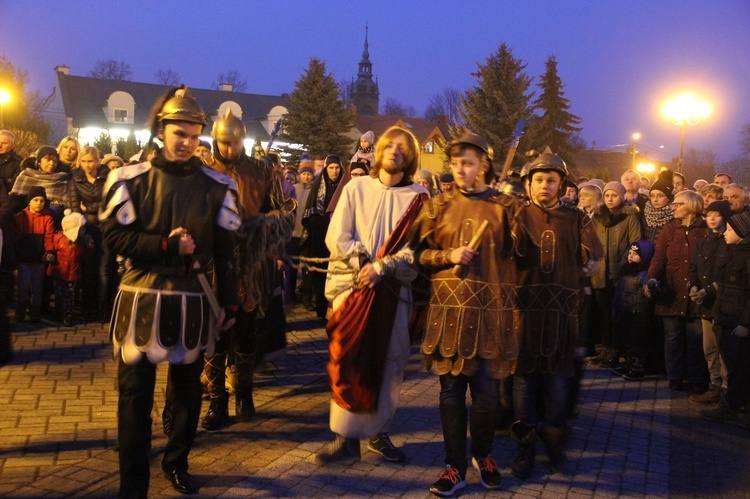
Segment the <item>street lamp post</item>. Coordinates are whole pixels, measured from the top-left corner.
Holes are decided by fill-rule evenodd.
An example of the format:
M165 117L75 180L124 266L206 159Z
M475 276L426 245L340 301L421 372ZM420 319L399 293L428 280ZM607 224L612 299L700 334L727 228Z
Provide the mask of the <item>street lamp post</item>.
M5 89L0 89L0 129L4 129L4 106L9 102L10 98L9 94Z
M665 103L662 109L663 115L669 119L674 124L681 127L679 155L678 162L678 172L682 173L685 132L688 125L692 126L696 125L710 114L711 110L711 106L707 102L699 101L693 94L683 94Z

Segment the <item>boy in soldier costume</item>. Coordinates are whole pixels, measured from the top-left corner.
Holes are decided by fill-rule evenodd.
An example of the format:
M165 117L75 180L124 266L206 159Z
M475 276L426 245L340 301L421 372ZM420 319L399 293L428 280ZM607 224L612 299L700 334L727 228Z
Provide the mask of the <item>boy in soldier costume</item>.
M256 335L258 310L267 314L278 275L276 263L284 254L285 233L290 237L293 226L293 215L283 215L279 210L283 199L279 176L274 172L272 164L263 158L259 159L246 155L243 143L246 136L246 127L242 121L227 110L224 116L214 122L212 130L214 163L210 167L229 177L236 183L242 226L238 233L239 307L237 313L237 321L233 328L218 340L215 355L206 358L205 372L210 400L209 409L201 424L206 430L216 430L230 423L226 382L226 367L228 354L233 353L233 362L236 418L240 421L248 421L256 414L253 399L253 373L258 352L263 353Z
M440 413L446 453L444 472L429 490L435 494L446 497L465 486L467 429L466 390L470 387L472 399L469 422L471 437L471 464L479 471L481 484L488 489L500 488L501 476L491 454L498 404L499 381L511 373L518 351L513 325L516 274L511 227L513 216L521 204L516 198L496 191L487 185L494 175L486 139L467 131L447 149L455 185L452 189L433 198L423 207L410 239L418 263L431 274L430 303L422 346L427 365L440 375Z
M525 480L531 476L535 459L534 436L539 435L555 469L563 464L562 448L567 434L566 417L568 402L568 383L574 372L574 342L577 332L577 315L581 270L590 273L602 255L602 249L589 218L581 211L560 202L568 172L564 160L546 151L525 164L521 173L527 187L529 200L518 216L514 228L514 238L521 243L516 246L518 268L517 325L519 348L517 367L514 375L513 398L517 421L511 426L511 436L519 443L519 454L512 467L512 475ZM543 404L543 415L536 409Z
M157 363L169 361L167 401L173 414L172 431L165 448L161 468L177 493L193 493L198 488L188 473L188 456L200 417L202 352L213 347L213 327L230 327L236 306L236 280L234 272L232 231L241 226L234 195L235 186L231 179L202 166L201 160L193 155L206 119L202 109L185 87L171 90L154 109L151 120L153 136L158 136L164 145L153 160L111 171L103 189L103 207L100 213L106 243L114 252L130 259L132 264L123 275L114 307L110 329L118 362L118 430L121 497L147 497L149 482L149 453L151 434L151 415ZM201 269L212 270L216 277L219 302L224 308L212 317L207 292L214 293L202 284L194 269L196 262Z

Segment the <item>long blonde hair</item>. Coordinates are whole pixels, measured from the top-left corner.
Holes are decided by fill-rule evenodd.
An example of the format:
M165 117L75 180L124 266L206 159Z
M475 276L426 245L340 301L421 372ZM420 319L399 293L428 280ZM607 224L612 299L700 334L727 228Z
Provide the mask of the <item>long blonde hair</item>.
M375 164L370 172L370 176L374 178L378 178L385 150L392 139L400 135L405 138L407 145L407 150L403 151L404 161L404 178L411 180L419 166L420 160L420 150L418 142L416 138L409 130L396 126L392 126L384 132L378 140L375 147Z

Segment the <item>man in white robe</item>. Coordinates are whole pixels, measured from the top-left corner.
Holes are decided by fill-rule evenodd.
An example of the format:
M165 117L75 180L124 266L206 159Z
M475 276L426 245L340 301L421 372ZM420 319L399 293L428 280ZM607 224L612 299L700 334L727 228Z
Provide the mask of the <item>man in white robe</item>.
M383 134L376 146L376 163L370 176L352 179L345 187L331 219L326 239L331 255L325 296L333 302L333 315L328 324L330 359L328 370L332 388L330 427L337 437L317 455L319 462L352 461L360 458L360 439L369 439L367 448L392 462L402 462L406 459L402 451L394 446L388 435L389 426L398 404L399 393L410 351L409 320L412 307L410 284L417 275L412 252L407 246L407 234L423 200L427 199L427 190L410 181L419 164L419 149L417 141L409 131L394 126Z

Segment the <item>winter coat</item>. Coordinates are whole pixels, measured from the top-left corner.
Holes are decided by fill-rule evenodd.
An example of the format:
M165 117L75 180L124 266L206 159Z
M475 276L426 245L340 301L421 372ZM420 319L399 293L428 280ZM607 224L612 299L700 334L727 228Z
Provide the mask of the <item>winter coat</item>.
M603 204L593 216L594 229L605 252L604 258L597 270L591 277L592 287L598 289L613 287L620 273L620 269L625 262L631 243L641 239L641 226L636 208L626 203L624 203L611 211Z
M78 238L76 242L72 242L61 232L56 232L53 237L53 243L56 254L56 261L47 267L47 276L52 277L53 279L71 282L76 282L80 280L80 270L83 259L88 256L91 252L93 242L90 237L83 236Z
M701 318L706 319L712 319L711 313L715 300L717 291L714 285L717 269L723 265L728 253L729 247L724 240L723 233L711 232L699 244L695 251L691 256L689 263L688 288L695 286L706 291L706 296L698 307Z
M10 151L10 152L0 155L0 177L5 185L6 192L10 192L17 177L21 170L21 164L24 158L14 151Z
M717 283L718 287L716 299L712 313L716 324L730 328L740 325L750 328L750 239L746 238L734 245L730 245L726 255L726 259L717 269Z
M17 262L22 263L42 263L42 259L45 253L54 252L53 237L53 219L47 208L34 214L28 207L16 214L16 224L18 228L19 237L16 249Z
M639 272L626 272L619 277L615 301L615 305L620 312L627 314L635 314L642 313L648 309L650 305L650 301L645 295L643 288L647 280L647 270L645 269ZM626 264L625 268L631 264Z
M73 188L77 191L79 200L79 205L75 207L68 207L76 211L80 211L85 216L88 227L99 225L98 218L98 214L102 198L102 191L106 178L106 172L100 171L93 183L89 182L84 172L79 168L73 171L71 180Z
M658 239L654 256L649 267L648 278L658 281L658 289L654 290L655 312L658 317L697 317L697 306L689 299L688 274L689 261L692 253L696 251L700 243L709 233L703 218L698 218L688 227L684 226L681 220L675 219L665 225Z

